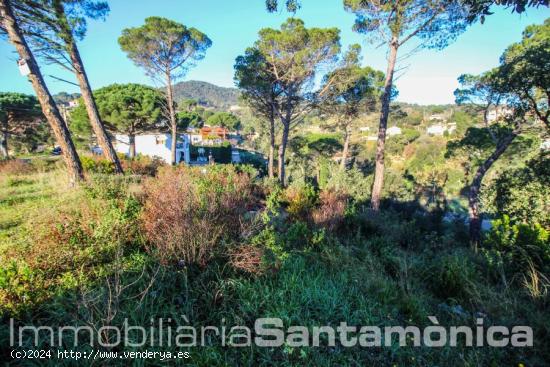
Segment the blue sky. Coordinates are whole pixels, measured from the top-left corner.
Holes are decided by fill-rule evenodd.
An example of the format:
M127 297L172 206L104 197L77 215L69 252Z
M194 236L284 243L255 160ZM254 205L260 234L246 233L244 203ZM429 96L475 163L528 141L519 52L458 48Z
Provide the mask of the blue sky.
M110 0L111 12L105 21L90 21L86 38L78 44L93 88L97 88L113 83L134 82L152 84L143 71L132 64L118 46L117 40L123 28L141 25L147 16L163 16L196 28L207 34L213 42L204 59L189 71L184 80L201 80L228 87L233 86L233 66L235 58L256 40L258 29L265 27L278 27L289 15L285 12L270 14L265 11L264 0L130 0ZM521 15L511 13L506 9L496 9L495 14L487 18L485 24L474 24L452 44L442 51L423 50L400 62L401 71L396 83L399 93L398 100L421 104L453 103L453 92L457 85L456 78L463 73L480 73L496 65L503 50L510 44L519 40L523 29L530 24L543 22L550 14L548 8L532 9ZM382 47L377 48L365 41L364 37L351 31L355 16L344 11L341 0L303 0L297 15L305 21L307 27L340 27L343 49L354 42L363 45L363 63L384 71L386 49ZM19 74L16 64L17 56L12 45L0 39L0 91L13 91L33 93L30 83ZM54 93L61 91L76 92L77 87L52 79L48 75L74 80L71 75L53 66L44 66L42 70L50 90Z

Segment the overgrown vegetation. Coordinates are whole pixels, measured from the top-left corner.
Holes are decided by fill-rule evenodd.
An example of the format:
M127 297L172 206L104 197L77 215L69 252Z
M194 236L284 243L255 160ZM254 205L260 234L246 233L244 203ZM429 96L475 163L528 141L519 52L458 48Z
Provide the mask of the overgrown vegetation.
M369 211L351 191L296 184L284 190L256 179L256 172L247 167L213 166L201 168L162 168L156 177L91 174L89 183L79 189L67 190L60 183L59 171L53 167L42 173L12 172L0 186L2 265L0 269L0 301L3 324L12 317L21 325L90 325L96 329L106 325L145 324L152 318L173 318L175 325L252 325L256 317L281 317L285 325L329 325L340 319L351 325L428 325L428 315L436 315L442 325L475 325L475 317L482 317L487 325L529 325L534 328L534 348L414 348L334 348L322 343L317 348L224 348L214 335L208 336L207 347L188 348L194 365L258 364L299 365L372 364L443 365L468 364L485 365L509 363L531 365L548 362L548 233L540 226L512 224L504 217L488 235L486 248L477 255L470 251L460 224L449 225L417 206L414 210L387 209L377 213ZM8 353L8 328L2 328L2 353ZM89 352L90 346L84 343L76 349ZM49 339L40 337L40 346L46 347ZM61 365L61 359L49 364Z
M537 366L550 364L550 168L548 130L550 91L550 20L526 28L520 41L506 48L497 67L479 75L461 75L454 106L420 106L394 102L393 74L400 46L415 38L415 49L445 47L475 20L489 15L491 1L395 2L344 0L344 8L357 16L354 29L387 45L389 51L387 75L362 64L358 44L342 55L339 28L308 27L294 15L278 28L262 28L256 41L235 61L235 81L241 92L200 82L173 84L203 57L213 42L199 30L161 17L148 17L141 27L124 29L118 43L131 60L155 81L162 81L163 90L136 84L110 85L92 93L76 43L86 32L86 18L103 18L110 10L104 1L0 1L0 29L17 48L21 72L28 75L37 96L0 92L0 311L0 354L7 365L37 365L34 359L12 359L13 326L38 326L41 331L24 335L21 347L35 350L110 351L188 351L192 358L175 364L272 366L331 365ZM463 342L435 349L403 335L406 346L384 334L384 347L345 347L343 337L333 346L323 335L318 346L267 348L256 345L237 348L233 326L253 328L257 318L281 318L284 328L352 325L371 326L468 326L476 330L476 347ZM74 71L83 95L69 118L62 113L75 95L51 96L34 55ZM493 326L513 327L520 325L531 327L534 344L528 348L483 346L479 333ZM136 133L171 130L171 162L134 153ZM201 336L186 346L163 345L164 327L201 330ZM128 135L129 157L115 154L108 131ZM176 150L203 139L222 141L188 148L193 162L176 166ZM150 327L139 344L136 337L110 332L130 326ZM89 335L49 334L47 329L86 327ZM56 358L39 361L41 365L74 365L74 360ZM86 363L127 366L129 360L114 358ZM519 12L539 2L503 1ZM207 136L204 124L225 128L215 135ZM136 365L160 365L165 361L133 360ZM299 10L300 1L285 1L290 12ZM267 0L268 11L277 11L277 0ZM189 137L178 141L177 134L189 128ZM223 334L205 332L209 327L222 328ZM237 150L241 164L231 164Z

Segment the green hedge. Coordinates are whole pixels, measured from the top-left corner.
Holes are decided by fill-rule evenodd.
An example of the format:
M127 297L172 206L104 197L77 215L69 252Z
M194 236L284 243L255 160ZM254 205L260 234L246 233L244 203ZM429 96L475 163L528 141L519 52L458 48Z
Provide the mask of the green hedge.
M224 142L220 145L208 146L190 146L190 155L192 161L196 161L199 156L198 149L203 147L205 151L204 155L207 159L211 153L212 157L213 156L215 163L231 163L232 154L231 152L232 150L230 142Z

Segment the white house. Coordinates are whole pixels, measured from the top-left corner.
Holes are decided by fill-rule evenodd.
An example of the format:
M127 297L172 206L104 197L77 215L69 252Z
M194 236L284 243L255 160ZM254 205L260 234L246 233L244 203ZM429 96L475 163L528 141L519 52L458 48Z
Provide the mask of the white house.
M429 118L430 121L445 121L446 119L445 115L443 114L432 114Z
M363 127L359 127L359 131L362 132L368 132L370 129L370 127L366 126L361 126Z
M550 139L547 139L543 141L540 146L540 149L544 151L550 151Z
M445 132L452 133L456 130L456 123L449 123L444 125L442 124L436 124L432 125L427 128L427 133L430 135L436 135L440 136L444 135Z
M436 125L432 125L427 128L427 133L431 135L443 135L446 130L446 127L441 124L434 124Z
M136 135L135 138L135 153L151 157L157 157L163 160L167 163L171 163L171 145L172 139L170 133L162 133L152 133ZM176 149L176 162L179 163L181 162L190 163L190 139L188 134L179 134ZM129 139L128 135L115 135L115 149L117 152L129 155L130 149Z
M202 142L203 140L202 135L197 133L193 133L189 134L191 144L198 144Z
M400 135L402 132L401 128L400 128L396 126L393 126L387 129L387 135L389 136Z

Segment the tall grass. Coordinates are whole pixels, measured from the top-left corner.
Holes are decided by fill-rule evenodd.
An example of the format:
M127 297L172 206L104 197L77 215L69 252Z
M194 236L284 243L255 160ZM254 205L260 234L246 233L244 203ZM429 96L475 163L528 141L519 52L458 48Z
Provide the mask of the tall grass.
M168 168L158 178L143 180L132 177L91 176L88 185L68 191L57 171L12 176L0 184L0 311L4 326L14 316L18 325L90 325L95 331L105 326L124 324L149 326L152 318L172 319L172 326L253 326L257 317L279 317L285 326L335 326L344 321L349 325L429 325L428 316L435 315L442 325L474 325L476 317L483 317L486 325L531 325L536 342L533 348L397 347L365 348L330 347L322 338L320 347L244 348L222 347L219 339L209 334L207 347L188 348L192 358L182 362L190 366L304 366L406 365L417 366L546 365L550 360L550 327L548 323L548 296L541 287L543 278L526 273L529 292L518 282L504 286L491 272L483 255L471 253L458 231L440 225L426 213L404 213L388 210L377 213L365 211L333 193L268 194L265 199L254 181L236 171L207 172ZM164 221L163 231L172 231L176 224L185 236L172 236L171 248L183 247L205 237L197 233L201 222L225 228L229 236L207 238L211 246L203 250L209 261L176 261L184 255L168 251L142 227L143 219ZM31 360L9 361L9 328L3 326L0 330L1 354L10 366L37 365ZM171 222L173 215L164 211L166 201L175 199L185 221ZM161 361L110 361L99 361L105 365L161 365ZM74 360L40 360L42 366L74 365ZM70 346L73 341L66 339L67 350L91 351L91 345ZM165 262L151 246L163 251L171 260ZM252 268L238 266L243 259L252 259ZM48 338L42 337L38 348L48 348ZM167 347L147 346L150 351L167 351ZM119 346L118 351L139 349ZM102 334L106 341L113 336Z

